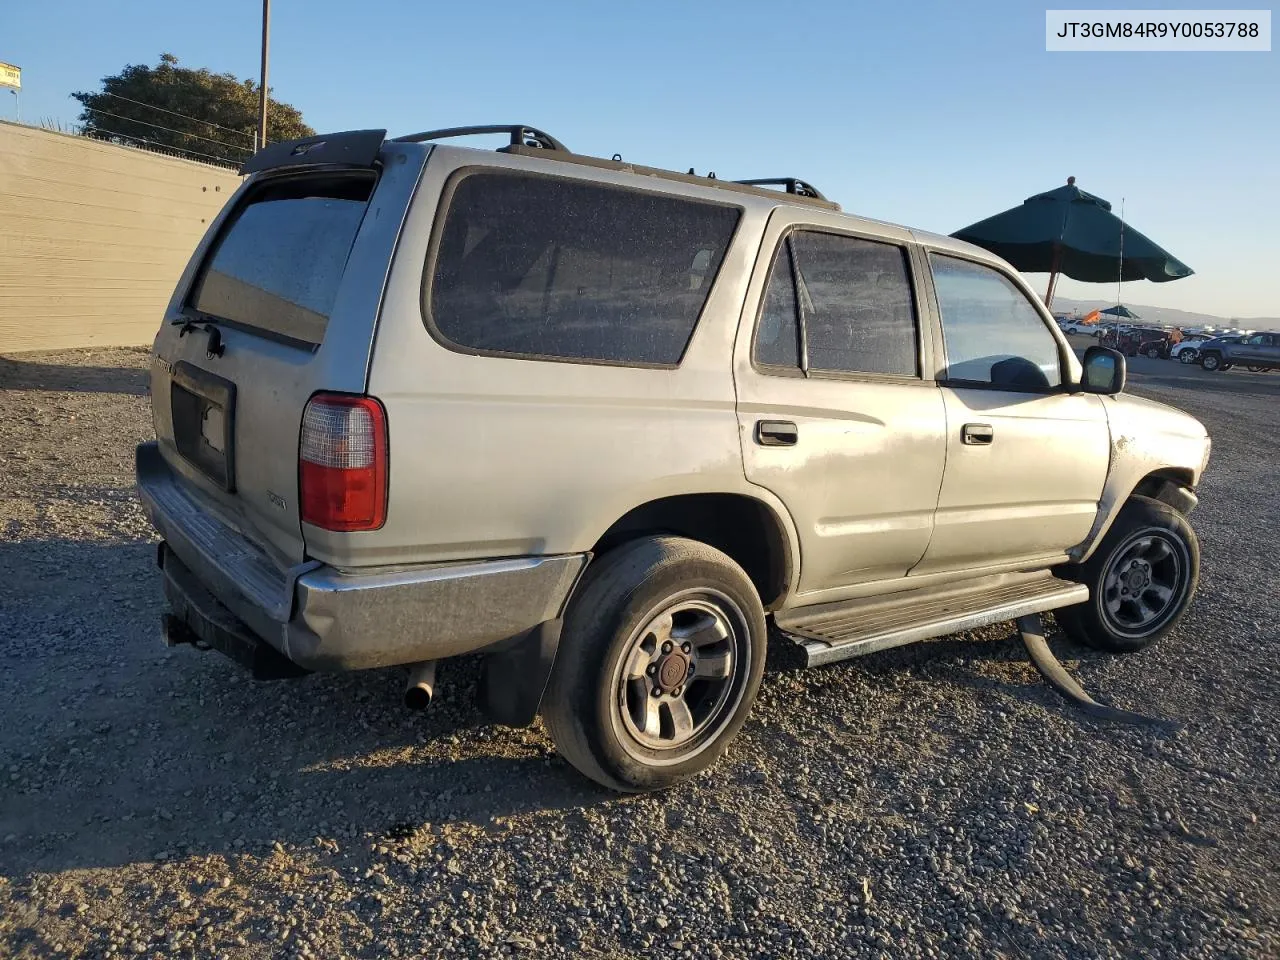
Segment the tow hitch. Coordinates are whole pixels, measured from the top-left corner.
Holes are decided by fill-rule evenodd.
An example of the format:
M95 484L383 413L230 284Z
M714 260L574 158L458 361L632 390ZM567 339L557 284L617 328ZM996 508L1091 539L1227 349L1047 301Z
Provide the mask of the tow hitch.
M1090 715L1108 721L1176 730L1182 727L1181 723L1121 709L1097 702L1083 689L1051 651L1045 638L1041 616L1037 613L1018 618L1017 625L1023 643L1032 663L1048 683L1065 698Z

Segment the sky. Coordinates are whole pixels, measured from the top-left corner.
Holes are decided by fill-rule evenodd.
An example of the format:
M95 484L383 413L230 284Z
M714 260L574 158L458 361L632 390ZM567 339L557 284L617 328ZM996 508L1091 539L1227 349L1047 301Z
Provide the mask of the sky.
M643 3L383 0L363 5L322 0L273 0L270 83L274 96L301 109L305 120L319 131L386 127L394 134L476 123L523 122L547 130L575 151L730 178L799 175L851 212L947 234L1075 177L1080 188L1108 199L1133 225L1197 271L1191 278L1163 284L1124 283L1122 300L1236 318L1280 317L1280 53L1049 53L1044 50L1046 4L1023 2L701 2L653 0ZM159 0L0 2L0 59L23 67L23 121L74 123L79 110L69 93L92 90L127 63L155 64L163 51L175 54L183 65L256 78L259 70L260 0L222 0L215 5ZM1117 286L1062 281L1057 293L1077 299L1114 299ZM14 118L15 98L0 90L0 118Z

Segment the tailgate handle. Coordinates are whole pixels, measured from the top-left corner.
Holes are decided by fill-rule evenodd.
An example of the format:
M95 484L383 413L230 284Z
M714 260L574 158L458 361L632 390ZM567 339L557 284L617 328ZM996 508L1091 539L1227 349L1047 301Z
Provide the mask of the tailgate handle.
M179 331L180 339L188 333L196 332L202 329L208 333L208 340L206 352L207 359L212 359L223 356L225 352L225 345L222 340L220 331L213 323L206 323L199 325L188 319L183 324Z
M792 446L798 442L798 429L795 423L784 421L761 420L756 423L756 440L760 445L769 446Z
M970 445L991 445L994 438L994 430L990 424L970 423L962 426L962 443Z

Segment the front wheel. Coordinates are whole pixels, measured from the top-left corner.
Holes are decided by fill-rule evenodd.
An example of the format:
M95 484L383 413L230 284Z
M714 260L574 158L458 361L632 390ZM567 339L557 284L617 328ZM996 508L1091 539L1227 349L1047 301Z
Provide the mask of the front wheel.
M543 717L562 756L583 774L612 789L633 792L667 788L713 765L744 722L759 687L765 662L766 628L760 597L742 568L724 553L698 541L663 535L623 544L591 565L566 614L556 661L544 701Z
M1222 360L1220 355L1216 353L1205 353L1201 359L1201 365L1206 371L1215 372L1223 368Z
M1170 632L1182 617L1195 592L1198 583L1199 561L1199 540L1183 515L1163 502L1135 495L1127 502L1094 554L1081 566L1062 568L1061 575L1088 585L1091 594L1087 602L1056 611L1056 619L1070 638L1095 648L1119 652L1135 651L1150 645Z

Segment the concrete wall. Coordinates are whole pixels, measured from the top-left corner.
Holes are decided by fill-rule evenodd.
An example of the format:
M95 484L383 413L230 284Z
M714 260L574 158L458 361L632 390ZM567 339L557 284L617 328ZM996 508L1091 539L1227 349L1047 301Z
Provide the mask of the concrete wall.
M0 352L95 346L144 345L152 341L173 288L197 241L241 180L233 171L83 138L0 121Z

